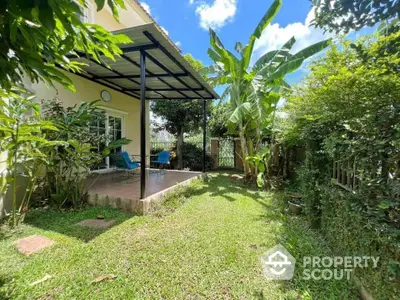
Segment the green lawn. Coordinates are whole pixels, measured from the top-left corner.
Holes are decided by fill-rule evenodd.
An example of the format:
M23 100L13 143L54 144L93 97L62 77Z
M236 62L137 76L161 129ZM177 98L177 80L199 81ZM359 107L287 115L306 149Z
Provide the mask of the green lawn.
M357 299L354 289L345 281L301 281L298 274L302 268L297 268L295 278L289 282L266 281L261 273L260 255L278 243L282 244L296 257L330 254L321 237L308 228L303 218L288 217L284 209L280 195L247 188L229 179L228 174L215 173L208 183L198 182L169 198L165 205L149 216L130 216L116 210L101 208L90 208L77 212L61 212L41 211L31 212L23 226L15 232L3 232L0 243L0 298L25 299L99 299L170 298L246 299ZM56 244L40 253L27 257L18 254L13 246L13 241L31 234L41 234L55 240ZM117 220L117 225L105 231L88 230L74 225L81 220L94 217L99 213ZM95 278L107 274L116 274L116 280L91 283ZM33 286L29 285L47 275L52 275L49 280Z

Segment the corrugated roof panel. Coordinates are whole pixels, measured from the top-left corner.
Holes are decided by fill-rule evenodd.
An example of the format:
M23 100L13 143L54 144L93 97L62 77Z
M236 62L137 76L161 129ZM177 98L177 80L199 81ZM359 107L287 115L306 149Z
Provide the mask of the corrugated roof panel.
M185 91L184 94L191 98L195 98L199 96L195 93L190 91Z
M121 45L121 49L128 49L135 52L127 52L120 57L116 57L115 61L104 57L103 64L90 61L85 58L71 58L71 60L82 62L86 64L83 68L90 76L94 76L93 80L101 84L106 84L114 87L118 90L123 89L140 89L140 53L137 46L148 46L141 50L151 55L146 58L146 73L148 76L146 80L146 88L149 89L145 96L149 99L153 97L157 98L161 98L160 94L164 95L169 98L197 97L199 94L205 98L219 98L215 92L200 75L196 72L171 43L158 29L153 23L139 26L125 29L114 32L116 34L122 33L128 35L134 42L126 45ZM200 91L193 92L189 89L195 89ZM149 48L159 47L156 49L149 49ZM141 93L135 90L135 94ZM156 75L161 75L158 79ZM129 76L134 76L134 78L129 78ZM160 93L154 91L161 90Z
M180 92L174 91L164 91L162 92L158 92L161 94L170 99L183 98L182 94L178 93Z
M185 77L181 78L186 84L193 88L201 88L201 86L194 80L190 77Z
M108 79L108 81L113 83L123 88L128 89L135 89L135 88L139 89L140 87L140 85L130 80L126 79Z

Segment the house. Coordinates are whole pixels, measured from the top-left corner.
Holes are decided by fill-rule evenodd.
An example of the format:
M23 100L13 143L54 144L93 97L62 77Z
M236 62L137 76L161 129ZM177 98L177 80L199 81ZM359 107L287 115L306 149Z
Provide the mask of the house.
M215 92L182 56L178 47L171 41L166 33L136 0L125 0L126 10L120 11L120 23L115 20L110 9L106 7L98 13L94 0L88 0L89 4L87 8L82 8L85 21L97 24L112 32L126 34L134 43L121 45L124 54L115 61L103 58L105 63L99 63L86 57L85 55L70 57L70 59L85 63L84 72L79 74L67 73L75 85L76 93L72 92L57 84L54 88L41 83L25 83L26 88L36 94L38 99L50 100L56 97L67 107L86 101L101 99L101 107L105 112L106 116L104 122L99 122L93 129L106 134L113 133L116 138L124 137L133 141L128 145L124 146L122 150L134 155L140 156L141 165L140 176L140 199L146 198L146 167L149 161L150 147L150 129L149 106L150 100L189 99L204 99L204 102L219 97ZM111 161L107 157L98 171L105 172L112 169ZM4 201L0 201L0 212L4 211Z
M140 109L140 101L125 94L119 93L106 87L87 80L84 80L79 76L70 73L66 73L73 81L76 88L76 93L69 91L60 85L56 85L56 88L48 87L44 83L34 84L25 83L27 87L36 94L38 99L50 100L56 97L67 107L77 104L83 101L91 101L103 98L101 94L103 92L103 97L110 97L109 101L102 100L100 106L105 110L106 116L105 122L99 122L98 132L102 132L111 133L110 130L114 131L116 137L125 137L133 141L123 149L132 154L140 154L140 145L139 141L140 133L139 129ZM97 13L96 6L93 0L89 0L88 8L83 9L85 21L103 26L106 30L114 31L142 25L155 23L151 17L137 1L133 0L126 1L126 10L120 11L120 24L115 20L108 6ZM108 158L100 168L105 169L111 168ZM146 119L149 125L149 101L146 104ZM147 131L148 138L151 132ZM151 139L147 138L148 144Z

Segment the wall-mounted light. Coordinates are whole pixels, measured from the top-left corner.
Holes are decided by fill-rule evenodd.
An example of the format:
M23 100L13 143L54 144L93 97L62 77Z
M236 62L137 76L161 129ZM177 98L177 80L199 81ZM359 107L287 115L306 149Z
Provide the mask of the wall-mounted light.
M101 99L106 102L110 102L112 99L111 93L105 90L102 90L101 93Z

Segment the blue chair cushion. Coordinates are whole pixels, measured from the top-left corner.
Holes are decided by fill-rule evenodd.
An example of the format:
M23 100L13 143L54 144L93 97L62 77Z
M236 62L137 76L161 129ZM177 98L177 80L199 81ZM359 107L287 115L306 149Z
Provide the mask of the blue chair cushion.
M139 167L139 164L137 163L130 163L129 165L129 169L135 169Z
M167 151L161 151L156 161L153 161L160 164L169 164L170 160L171 152Z
M135 162L132 162L127 152L116 153L117 163L117 167L131 170L135 169L139 167L139 164Z
M126 162L128 163L126 164L131 164L132 162L130 159L129 154L126 152L121 152L121 154L123 157L125 161Z

